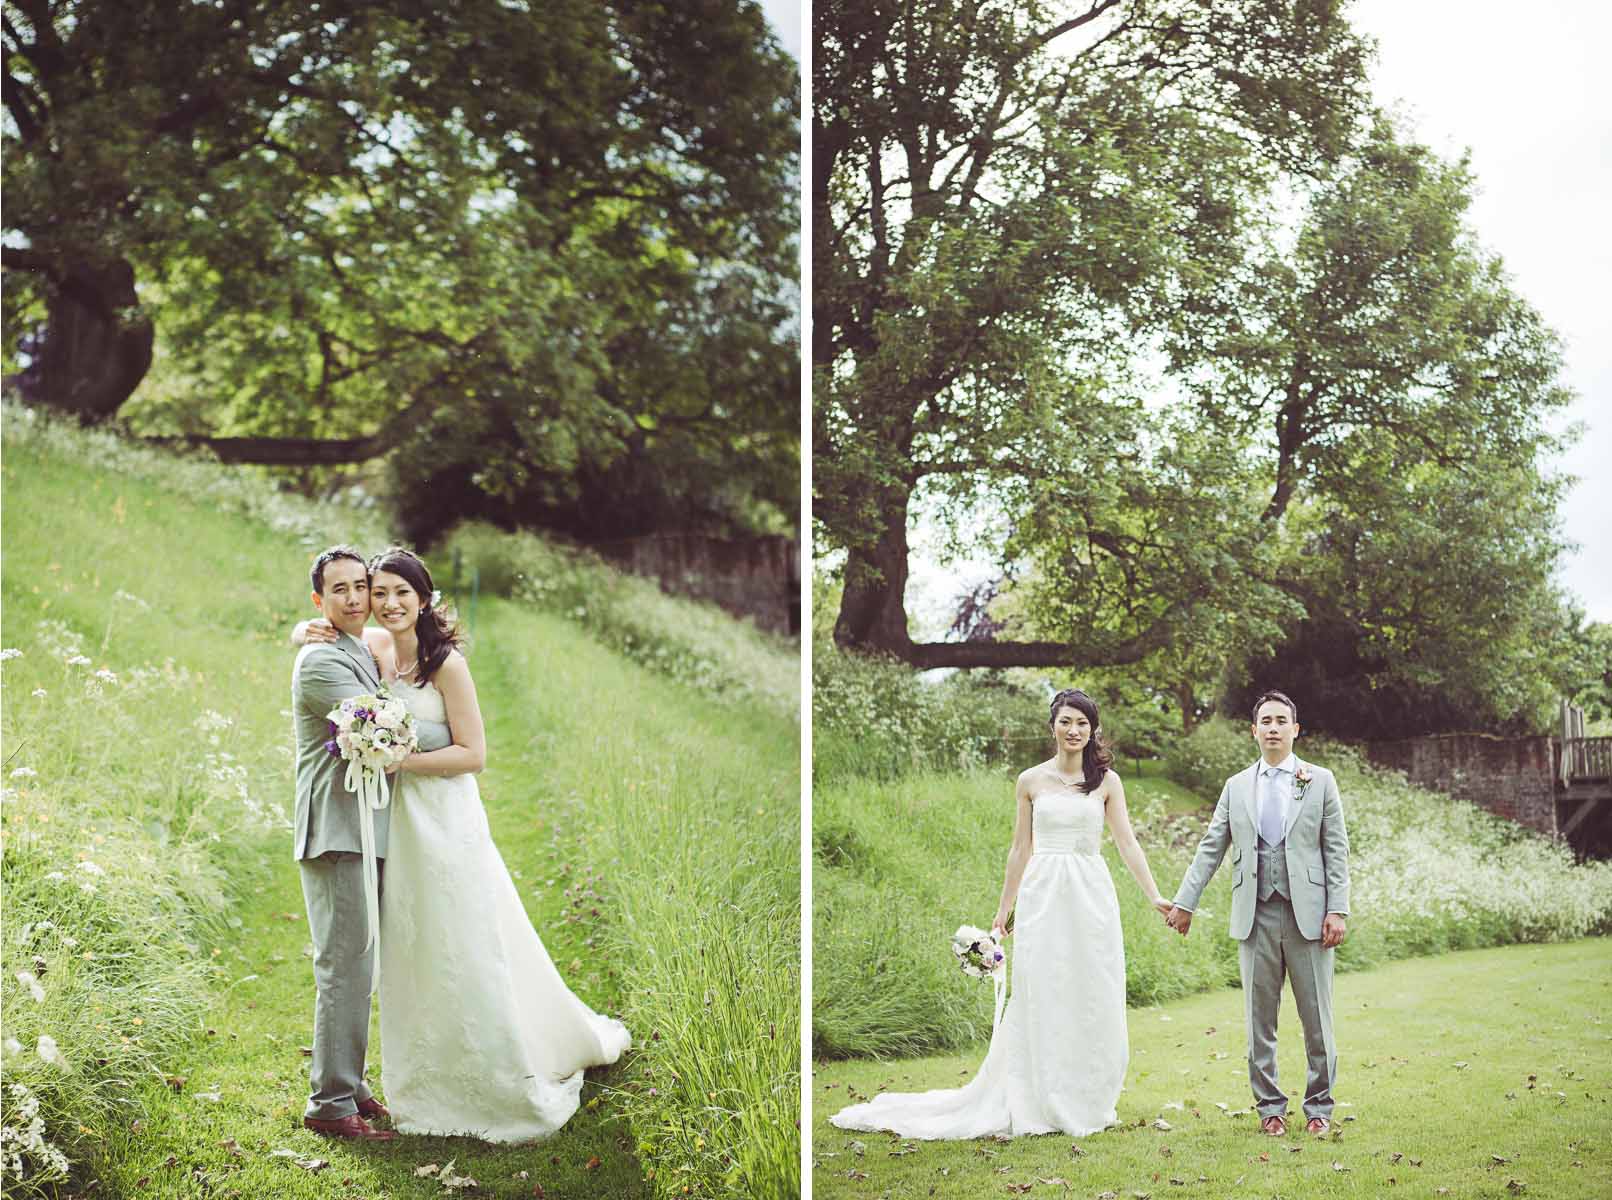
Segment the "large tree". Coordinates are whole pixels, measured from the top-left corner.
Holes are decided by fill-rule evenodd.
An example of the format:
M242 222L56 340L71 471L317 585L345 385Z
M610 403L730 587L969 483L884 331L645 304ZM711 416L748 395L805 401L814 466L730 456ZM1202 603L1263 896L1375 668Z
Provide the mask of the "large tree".
M1134 425L1135 391L1126 387L1136 343L1233 265L1241 249L1245 211L1276 170L1319 170L1345 143L1361 104L1363 50L1334 5L1248 0L1059 4L842 2L814 7L818 54L813 120L813 227L814 512L828 543L845 549L844 591L835 638L845 646L891 652L919 666L1132 662L1155 650L1224 573L1193 577L1184 595L1102 643L913 643L903 606L911 506L921 488L967 500L985 493L1012 511L1033 510L1037 481L1099 471L1114 428ZM1124 529L1093 529L1091 543L1122 544Z
M796 71L747 0L701 0L673 5L567 0L538 6L504 0L162 3L152 0L33 0L5 5L7 351L29 396L84 417L185 436L238 461L310 463L361 460L401 445L459 447L481 490L499 497L574 493L579 479L623 461L708 461L720 444L768 499L790 497L798 461L793 404Z

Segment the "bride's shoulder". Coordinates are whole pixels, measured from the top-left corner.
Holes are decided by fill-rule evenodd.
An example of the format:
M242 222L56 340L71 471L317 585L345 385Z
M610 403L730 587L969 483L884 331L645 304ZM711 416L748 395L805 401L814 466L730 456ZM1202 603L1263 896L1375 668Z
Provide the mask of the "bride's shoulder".
M1027 792L1033 790L1035 784L1042 780L1046 773L1049 763L1043 762L1034 765L1022 771L1017 778L1017 787L1020 792Z

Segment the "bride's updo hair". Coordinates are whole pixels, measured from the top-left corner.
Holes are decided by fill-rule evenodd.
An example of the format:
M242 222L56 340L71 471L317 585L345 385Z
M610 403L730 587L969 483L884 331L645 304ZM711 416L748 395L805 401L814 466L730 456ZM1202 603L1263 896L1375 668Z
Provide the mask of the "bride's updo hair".
M1082 782L1079 786L1082 792L1090 792L1101 785L1113 761L1113 756L1102 734L1097 706L1090 696L1080 689L1070 688L1059 691L1051 701L1048 725L1050 731L1054 727L1059 711L1066 707L1075 708L1087 717L1091 726L1091 735L1083 749L1082 758Z
M405 548L394 545L372 558L368 565L371 578L381 570L401 577L420 598L421 604L415 627L418 644L417 668L414 677L422 687L445 662L453 649L462 646L464 639L461 629L433 600L435 592L429 571L419 557Z

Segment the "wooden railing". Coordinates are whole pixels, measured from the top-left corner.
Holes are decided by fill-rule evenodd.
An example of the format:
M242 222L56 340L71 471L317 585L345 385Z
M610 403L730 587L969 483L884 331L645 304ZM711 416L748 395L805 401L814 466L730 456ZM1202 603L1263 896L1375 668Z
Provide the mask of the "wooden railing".
M1585 737L1565 739L1562 744L1561 776L1564 782L1612 778L1612 737Z

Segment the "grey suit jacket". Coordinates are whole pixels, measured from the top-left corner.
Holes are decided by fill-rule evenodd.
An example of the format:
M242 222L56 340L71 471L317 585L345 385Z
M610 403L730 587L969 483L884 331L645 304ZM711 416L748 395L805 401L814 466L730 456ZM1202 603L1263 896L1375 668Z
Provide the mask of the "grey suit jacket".
M1297 760L1300 771L1311 775L1307 786L1297 788L1288 815L1283 846L1293 909L1300 930L1307 939L1318 940L1326 913L1348 914L1348 840L1337 782L1329 769ZM1229 848L1233 877L1230 923L1231 936L1242 941L1252 930L1256 902L1258 837L1255 784L1259 762L1226 780L1207 830L1173 902L1182 909L1193 910Z
M344 787L346 763L323 748L330 735L327 713L344 699L376 691L381 685L378 669L367 646L344 633L335 643L309 644L300 650L293 669L292 690L295 737L296 789L294 857L299 860L315 858L329 851L361 852L358 798ZM438 722L415 722L421 750L439 749L451 742L448 726ZM386 856L389 808L374 812L377 857Z

